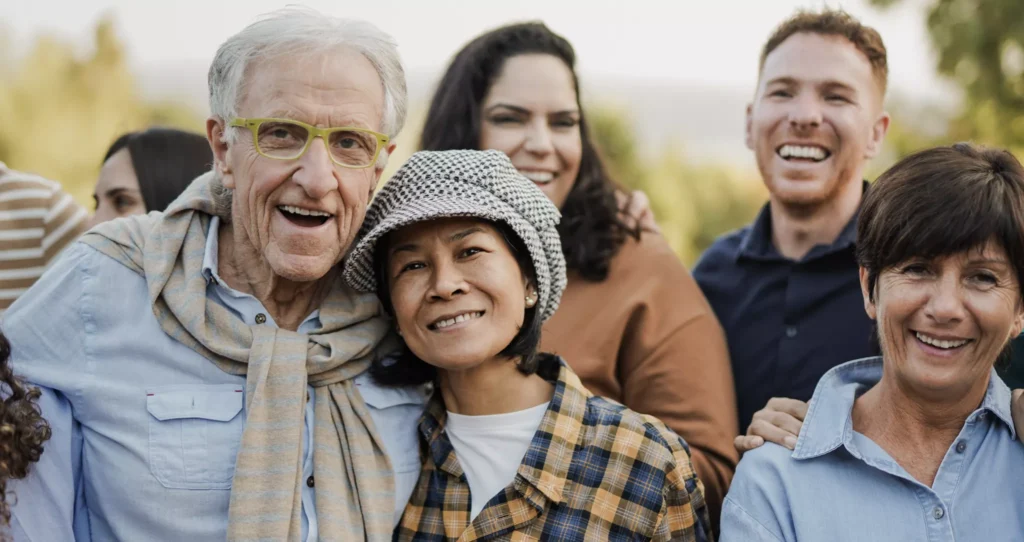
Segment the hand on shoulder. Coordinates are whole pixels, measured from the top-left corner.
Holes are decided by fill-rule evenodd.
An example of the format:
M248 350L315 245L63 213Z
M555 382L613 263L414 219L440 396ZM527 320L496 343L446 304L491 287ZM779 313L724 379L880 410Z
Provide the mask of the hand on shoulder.
M808 408L808 403L794 399L784 398L772 398L764 408L756 412L748 429L746 435L737 436L734 441L735 447L742 453L762 446L766 441L776 443L793 451Z

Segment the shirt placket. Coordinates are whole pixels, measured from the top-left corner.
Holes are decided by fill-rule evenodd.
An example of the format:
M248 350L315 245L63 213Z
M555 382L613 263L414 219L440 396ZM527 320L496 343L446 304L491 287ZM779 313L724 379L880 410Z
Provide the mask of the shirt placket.
M313 458L313 445L315 416L312 398L315 390L307 385L307 390L302 441L302 472L303 480L300 485L301 511L304 519L302 540L313 541L318 540L318 525L316 513L315 484ZM277 328L276 323L263 306L255 297L232 290L213 275L208 286L212 291L214 299L237 314L241 320L250 325L259 325ZM308 333L318 326L317 318L310 317L303 321L297 332Z
M783 324L779 341L777 360L777 365L773 373L773 389L780 390L791 389L791 371L799 357L800 313L801 309L797 303L798 294L797 289L800 284L800 265L791 262L785 272L785 289L784 304L782 308L783 318Z

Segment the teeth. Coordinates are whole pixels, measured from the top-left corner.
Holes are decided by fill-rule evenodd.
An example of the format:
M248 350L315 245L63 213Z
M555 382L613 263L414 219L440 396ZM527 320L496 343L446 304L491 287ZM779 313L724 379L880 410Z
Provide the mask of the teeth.
M819 161L824 160L827 156L826 152L823 148L815 146L807 146L783 145L778 152L779 156L783 158L804 158Z
M940 340L924 335L917 331L916 337L923 342L932 346L943 349L948 349L957 348L966 344L969 340L950 341Z
M277 207L281 210L289 213L307 216L322 217L330 217L334 215L326 212L301 208L299 207L287 205L281 205Z
M551 182L554 178L554 174L550 172L526 171L520 171L521 174L530 180L536 183L543 184Z
M481 312L473 312L471 313L462 314L453 318L442 320L434 324L434 327L438 329L443 329L453 325L473 319L481 317L483 313Z

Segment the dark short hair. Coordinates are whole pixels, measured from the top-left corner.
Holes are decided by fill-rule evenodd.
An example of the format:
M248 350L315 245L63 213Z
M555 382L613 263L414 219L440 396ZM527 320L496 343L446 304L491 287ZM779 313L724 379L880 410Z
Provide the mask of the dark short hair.
M7 499L7 482L12 479L21 479L27 475L31 464L38 461L43 451L43 444L51 437L51 429L42 415L36 402L40 395L39 388L30 388L14 375L9 363L10 345L4 335L0 332L0 526L8 524L10 517L10 509Z
M856 254L859 265L868 272L869 300L874 300L874 289L881 272L915 258L931 259L981 248L989 241L996 241L1006 253L1020 285L1024 288L1024 169L1016 158L1006 150L981 147L966 143L923 150L901 160L881 175L868 190L858 220Z
M372 376L381 384L392 386L417 385L434 380L437 374L436 368L419 358L403 342L401 351L398 356L374 360L370 370ZM522 327L499 355L512 359L518 358L517 367L520 372L528 375L536 373L543 358L537 352L541 337L542 322L536 306L526 309ZM394 310L389 289L389 278L387 272L389 233L377 241L374 251L374 272L377 278L377 294L386 312L394 318ZM531 284L537 284L534 266L528 249L512 228L505 224L490 222L502 235L523 274Z
M203 135L169 128L151 128L145 131L124 133L111 145L103 159L104 164L115 152L127 148L137 177L146 211L164 211L170 203L180 195L195 178L211 169L213 162L213 155L209 144Z
M763 47L759 62L759 73L762 72L767 56L790 37L799 33L811 33L826 36L836 36L843 37L855 46L866 58L871 66L874 78L883 96L886 90L888 73L886 48L880 35L876 30L863 24L855 18L842 10L826 9L820 12L801 10L783 22L776 28Z
M579 81L575 71L575 52L568 41L538 21L504 26L477 37L456 54L436 89L428 111L420 142L421 149L438 151L464 149L480 150L480 126L482 119L482 103L509 58L527 54L544 54L553 56L564 62L572 74L578 107L580 103ZM607 276L611 260L629 235L639 238L639 227L631 228L621 220L615 194L617 187L607 174L590 136L585 114L580 106L581 161L578 176L561 209L562 218L558 228L568 269L575 270L586 280L603 281Z

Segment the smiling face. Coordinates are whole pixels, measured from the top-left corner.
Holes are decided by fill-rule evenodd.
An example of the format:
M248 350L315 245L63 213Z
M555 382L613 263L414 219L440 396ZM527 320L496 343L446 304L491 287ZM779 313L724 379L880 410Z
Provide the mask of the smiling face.
M224 128L223 119L208 120L209 139L215 142L217 163L225 186L234 189L232 219L236 235L267 263L276 275L297 282L313 281L322 277L341 260L363 221L368 202L381 172L377 168L350 169L335 165L321 139L315 139L302 157L292 160L278 160L261 156L254 146L251 133L243 128L226 128L236 131L234 141L227 145L219 141ZM379 131L384 107L384 93L381 81L373 65L358 52L344 49L331 53L257 63L250 68L246 94L239 107L240 116L252 118L288 118L320 127L354 126Z
M539 186L558 208L562 207L578 176L582 154L579 108L572 71L563 61L554 56L543 54L527 54L508 58L483 101L480 134L480 150L494 149L504 152L520 172Z
M537 294L527 281L501 232L489 222L464 217L427 221L407 226L387 236L386 243L388 288L398 329L411 351L428 364L449 371L469 370L493 362L504 362L498 356L510 343L523 325L526 309L536 304Z
M997 243L990 242L983 248L932 260L912 260L880 273L873 302L869 300L867 271L861 268L861 280L867 312L877 323L887 374L893 375L902 388L926 397L940 398L961 397L973 391L983 394L992 367L1009 340L1020 334L1024 321L1020 288L1015 272L1004 251Z
M91 221L91 226L121 217L146 213L145 203L141 194L139 182L132 163L130 154L127 148L123 148L113 154L102 166L97 182L93 198L96 204L96 208Z
M859 189L866 160L878 154L890 118L882 110L882 91L873 74L870 62L851 42L841 36L827 36L811 33L797 33L786 39L765 58L756 97L747 110L746 143L754 152L761 175L773 198L783 204L813 206L833 200L844 189Z

